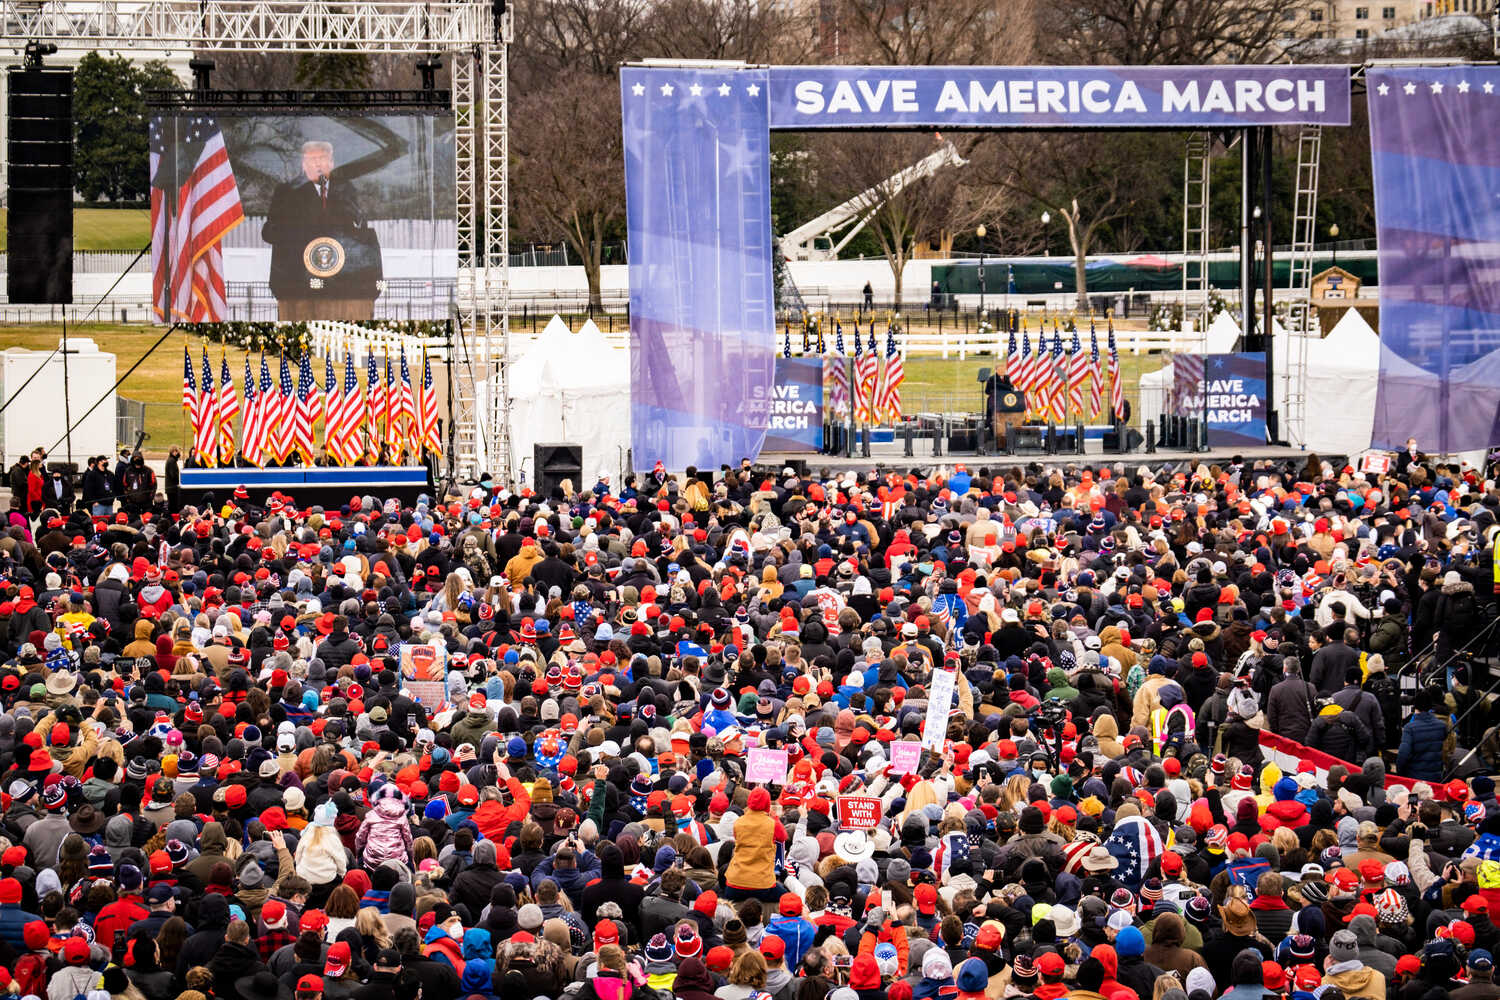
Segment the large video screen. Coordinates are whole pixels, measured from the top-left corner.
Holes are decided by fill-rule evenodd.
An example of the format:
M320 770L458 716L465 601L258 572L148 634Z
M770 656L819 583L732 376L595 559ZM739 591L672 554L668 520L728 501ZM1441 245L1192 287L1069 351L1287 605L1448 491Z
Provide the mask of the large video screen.
M453 115L445 111L369 111L307 114L273 110L175 110L154 112L150 125L153 312L159 322L441 319L450 311L457 271Z

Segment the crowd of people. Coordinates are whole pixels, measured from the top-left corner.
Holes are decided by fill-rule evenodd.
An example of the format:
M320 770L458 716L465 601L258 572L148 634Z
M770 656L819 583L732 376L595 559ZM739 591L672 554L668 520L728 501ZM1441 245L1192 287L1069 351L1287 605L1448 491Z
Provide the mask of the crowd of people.
M1000 1000L1203 1000L1499 998L1500 813L1487 682L1500 564L1495 542L1500 495L1485 470L1435 463L1414 450L1378 477L1317 460L1164 467L1089 464L842 473L732 468L652 473L543 496L484 480L412 502L358 495L324 509L276 491L117 508L107 495L74 507L12 505L0 561L0 993L29 1000Z

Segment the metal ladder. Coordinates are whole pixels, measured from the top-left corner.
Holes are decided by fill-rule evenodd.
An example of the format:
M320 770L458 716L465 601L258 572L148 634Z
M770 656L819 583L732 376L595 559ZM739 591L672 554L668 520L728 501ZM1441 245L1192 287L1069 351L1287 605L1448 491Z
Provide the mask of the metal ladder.
M1283 369L1286 380L1286 411L1283 416L1283 438L1299 447L1304 446L1306 439L1306 383L1308 346L1312 339L1318 337L1311 301L1311 280L1315 239L1321 141L1321 125L1304 125L1299 134L1293 229L1288 287L1287 349L1288 355Z
M1189 135L1185 154L1184 179L1183 253L1182 284L1183 318L1185 326L1197 317L1205 338L1208 326L1209 246L1210 162L1213 140L1209 132L1194 132Z

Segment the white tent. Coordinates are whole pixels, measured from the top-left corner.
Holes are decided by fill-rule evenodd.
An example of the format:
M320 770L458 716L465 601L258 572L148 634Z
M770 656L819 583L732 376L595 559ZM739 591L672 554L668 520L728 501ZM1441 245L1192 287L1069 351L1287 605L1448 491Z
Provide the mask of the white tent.
M524 356L511 365L509 376L515 456L529 483L536 479L532 464L535 444L568 442L583 447L583 482L573 484L576 489L587 489L602 475L619 476L630 442L630 376L627 352L610 346L592 320L586 321L577 333L571 332L559 316L554 316Z
M1306 386L1306 447L1312 451L1352 455L1370 447L1379 376L1380 358L1379 338L1356 309L1348 309L1325 338L1308 343Z

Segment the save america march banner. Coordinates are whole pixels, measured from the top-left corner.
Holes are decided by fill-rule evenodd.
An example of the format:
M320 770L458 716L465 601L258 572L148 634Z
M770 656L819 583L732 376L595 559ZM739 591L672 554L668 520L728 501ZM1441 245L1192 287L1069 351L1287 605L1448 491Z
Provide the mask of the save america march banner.
M1214 447L1230 447L1265 444L1266 434L1266 400L1265 353L1254 352L1230 354L1175 355L1173 361L1177 415L1205 420L1208 428L1208 444Z

